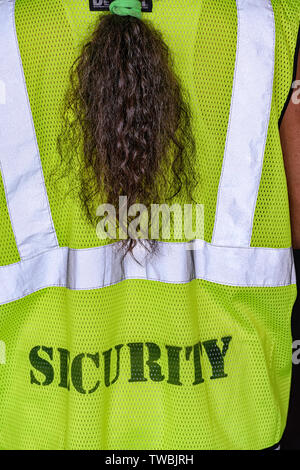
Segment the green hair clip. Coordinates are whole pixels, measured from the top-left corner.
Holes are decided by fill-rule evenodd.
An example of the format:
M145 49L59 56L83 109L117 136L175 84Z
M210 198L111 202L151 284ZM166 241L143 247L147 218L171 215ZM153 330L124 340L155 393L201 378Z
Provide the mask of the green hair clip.
M122 16L132 16L141 19L142 15L142 8L141 1L137 0L115 0L110 4L109 8L111 12L111 13L116 14Z

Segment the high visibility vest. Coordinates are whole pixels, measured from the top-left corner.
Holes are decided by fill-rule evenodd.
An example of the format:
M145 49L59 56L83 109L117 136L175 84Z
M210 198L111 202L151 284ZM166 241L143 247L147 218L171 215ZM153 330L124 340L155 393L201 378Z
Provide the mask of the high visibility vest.
M137 247L140 264L128 255L121 264L121 255L112 242L99 240L95 229L86 220L78 198L64 197L52 182L50 175L58 160L56 144L61 124L61 106L68 84L70 68L97 22L99 13L89 11L89 0L53 0L42 3L36 0L1 0L0 6L0 449L262 449L278 444L285 427L289 398L291 367L291 312L296 296L295 275L291 243L288 195L278 125L291 87L300 16L300 0L162 0L153 2L153 12L142 15L161 31L172 52L176 71L190 96L200 178L197 199L203 203L205 218L203 241L160 241L156 256L143 258L142 247Z

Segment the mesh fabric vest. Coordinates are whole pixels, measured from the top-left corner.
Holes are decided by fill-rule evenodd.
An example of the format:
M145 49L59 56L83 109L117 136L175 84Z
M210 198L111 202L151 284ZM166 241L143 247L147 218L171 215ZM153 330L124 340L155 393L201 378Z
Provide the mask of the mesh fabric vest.
M154 0L153 12L142 15L161 31L173 54L176 71L191 98L199 175L197 199L205 206L205 240L189 265L179 257L174 268L158 275L161 263L159 259L154 274L145 274L141 267L133 267L130 276L116 276L111 272L109 241L100 241L94 228L87 221L78 199L64 196L51 181L50 175L58 160L56 144L61 124L61 104L68 85L70 68L97 23L99 13L89 11L89 0L53 0L41 3L36 0L3 1L0 6L0 43L4 26L10 19L15 26L16 42L26 85L27 103L39 154L33 160L34 169L41 161L43 187L28 175L29 194L38 191L33 201L39 201L39 191L47 196L42 206L44 216L40 218L21 194L24 181L21 174L13 185L9 170L27 145L26 136L14 152L0 151L0 342L3 362L0 366L0 449L263 449L279 442L285 426L289 397L291 366L291 339L290 316L296 293L292 256L288 196L278 125L291 86L300 15L300 2L296 0L249 1L217 0ZM226 214L228 177L234 187L239 177L239 168L230 173L232 135L241 135L243 129L234 129L239 101L233 102L234 93L241 93L249 60L249 77L256 68L255 57L246 54L250 31L246 31L248 14L249 24L265 20L267 27L261 26L262 43L256 49L258 60L266 42L271 52L266 55L266 78L262 97L269 93L269 112L262 120L266 130L264 143L251 143L262 151L261 166L250 165L257 174L253 199L254 203L247 243L239 219L231 230L225 231L222 216ZM19 111L10 95L10 85L15 79L14 69L6 69L7 82L2 76L0 66L0 96L6 97L0 105L0 137L6 140L1 123L13 122ZM35 237L44 232L38 226L46 216L51 223L34 246L29 214L35 214ZM94 254L100 255L99 271L87 286ZM223 275L214 265L223 261L227 268ZM254 107L251 115L267 113ZM177 254L177 241L171 240L170 244ZM240 198L233 198L235 211ZM272 27L275 43L272 56ZM38 282L35 274L39 269L41 273ZM180 279L181 263L185 271ZM241 161L249 157L241 153ZM24 231L30 232L25 241Z

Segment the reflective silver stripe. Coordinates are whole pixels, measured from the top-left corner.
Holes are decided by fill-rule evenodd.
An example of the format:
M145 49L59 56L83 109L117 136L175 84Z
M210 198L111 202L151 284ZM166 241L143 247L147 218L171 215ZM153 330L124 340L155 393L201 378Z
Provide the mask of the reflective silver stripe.
M26 258L58 246L49 206L32 118L15 31L14 12L15 1L6 0L0 3L0 79L5 86L5 102L0 107L0 168L5 188L7 203L18 249L21 258Z
M271 44L271 30L274 25L272 10L268 1L264 4L255 0L239 1L239 43L232 109L227 141L227 150L220 187L216 225L214 236L220 245L224 243L228 245L224 247L199 241L191 243L161 243L157 255L149 259L145 258L145 253L141 247L135 248L135 255L142 264L127 256L122 266L121 255L114 245L90 249L76 250L58 246L50 212L21 64L14 24L14 1L6 0L0 4L0 77L7 91L6 104L0 108L0 158L8 205L17 243L22 259L19 263L0 267L0 304L11 302L44 288L58 286L76 290L98 289L131 279L138 279L178 284L187 283L195 279L203 279L217 284L250 287L271 287L295 284L295 276L292 249L250 248L251 224L248 219L250 211L254 212L266 137L270 99L272 94L273 60L274 51ZM237 184L234 171L238 168L242 173L242 184ZM218 235L225 221L228 237L223 238ZM240 163L237 159L239 147L244 156ZM242 113L245 103L252 109L249 117L248 109ZM249 130L245 130L239 119L244 125L247 118ZM255 19L255 38L252 32ZM245 75L248 68L251 78ZM256 89L254 94L254 83L257 78ZM245 211L246 217L239 211Z
M44 288L52 286L60 286L76 290L87 290L107 287L128 279L140 279L180 284L187 283L195 279L201 279L224 285L243 286L252 287L256 286L263 287L286 286L295 283L295 276L292 249L244 248L217 247L201 241L190 243L169 243L159 242L159 253L150 259L145 258L145 251L140 247L133 252L141 264L137 263L131 256L126 256L123 267L120 259L121 253L116 249L116 245L110 245L98 248L75 250L64 248L58 248L12 265L0 267L0 304L11 302Z
M269 122L273 87L275 46L275 25L273 9L270 0L236 0L238 13L238 34L236 64L231 108L225 152L222 173L219 188L214 231L212 241L215 245L250 247L254 214L260 182Z

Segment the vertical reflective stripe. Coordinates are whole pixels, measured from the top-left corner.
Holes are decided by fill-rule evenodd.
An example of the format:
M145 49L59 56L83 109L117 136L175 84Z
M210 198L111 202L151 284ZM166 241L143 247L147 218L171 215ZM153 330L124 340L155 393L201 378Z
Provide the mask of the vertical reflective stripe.
M214 245L250 247L254 215L261 176L270 115L273 87L275 47L275 25L274 14L270 0L236 0L238 15L238 31L236 63L231 108L225 152L223 165L219 188L214 231L212 241Z
M4 84L5 94L4 103L0 105L0 167L5 188L8 207L17 245L21 258L26 258L58 246L56 234L54 229L42 171L40 158L27 92L15 29L14 12L15 1L5 0L0 3L0 81Z

